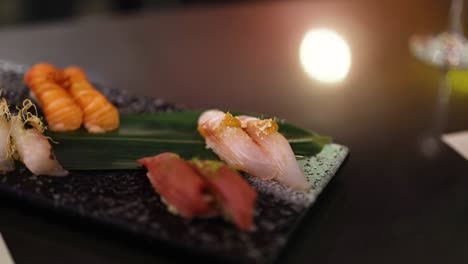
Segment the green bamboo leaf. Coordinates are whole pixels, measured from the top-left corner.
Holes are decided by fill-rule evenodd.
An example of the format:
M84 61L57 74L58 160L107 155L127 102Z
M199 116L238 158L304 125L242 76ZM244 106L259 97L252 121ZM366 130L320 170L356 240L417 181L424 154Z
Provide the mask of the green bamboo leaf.
M47 131L46 135L59 143L53 145L56 156L62 165L69 170L106 170L137 169L141 167L135 161L143 157L155 155L164 152L175 152L187 159L197 157L204 159L219 159L211 150L205 148L205 141L196 130L197 122L200 112L175 112L173 113L133 114L122 115L120 127L117 131L104 134L90 134L83 129L72 132L60 133ZM327 137L321 137L314 133L280 121L280 132L284 134L289 141L296 155L307 157L315 155L320 152L325 145L330 143L331 139Z

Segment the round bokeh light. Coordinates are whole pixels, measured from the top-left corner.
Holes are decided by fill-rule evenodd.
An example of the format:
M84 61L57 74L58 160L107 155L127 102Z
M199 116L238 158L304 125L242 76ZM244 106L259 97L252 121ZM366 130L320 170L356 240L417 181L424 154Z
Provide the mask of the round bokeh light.
M307 32L302 41L300 48L300 61L306 73L316 80L328 83L332 83L341 81L347 77L351 64L351 54L349 46L345 40L335 32L327 29L318 29Z

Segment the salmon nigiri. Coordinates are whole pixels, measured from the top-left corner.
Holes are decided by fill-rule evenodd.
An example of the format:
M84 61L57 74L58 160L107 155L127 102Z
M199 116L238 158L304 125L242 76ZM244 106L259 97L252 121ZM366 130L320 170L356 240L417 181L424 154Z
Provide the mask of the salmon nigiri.
M208 110L201 115L199 119L198 128L201 134L205 139L208 148L210 148L224 161L235 168L246 172L262 179L273 179L291 188L302 191L307 190L310 186L306 179L304 172L300 169L290 145L284 136L278 132L278 125L272 120L262 120L251 117L243 116L239 118L233 116L228 113L226 114L218 110Z
M81 126L83 119L83 113L80 108L66 91L61 87L55 83L51 82L45 82L47 83L42 83L36 87L36 97L41 106L48 124L48 127L53 131L72 131L77 129Z
M39 86L37 85L44 82L55 82L60 79L60 71L57 70L53 65L46 63L38 63L31 67L26 73L24 79L25 84L27 84L35 93L35 88Z
M34 94L43 110L48 126L51 131L72 131L77 129L81 126L83 118L83 113L78 105L67 91L57 83L57 76L60 76L57 69L51 65L43 63L33 66L26 74L24 80Z
M77 67L69 67L64 70L64 79L63 84L67 87L69 92L84 112L84 125L89 132L94 133L103 133L117 129L119 125L119 113L116 107L109 102L104 95L97 91L87 79L83 71Z

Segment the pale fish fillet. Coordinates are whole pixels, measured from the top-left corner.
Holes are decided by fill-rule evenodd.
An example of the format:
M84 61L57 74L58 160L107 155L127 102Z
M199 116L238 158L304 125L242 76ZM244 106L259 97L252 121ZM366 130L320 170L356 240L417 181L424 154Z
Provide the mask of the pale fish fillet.
M21 160L24 164L34 175L66 176L68 173L59 163L56 159L51 146L47 138L38 129L34 128L24 129L24 123L19 115L11 118L11 136L15 145L16 150Z
M277 176L275 178L278 182L297 190L305 190L310 188L310 183L307 182L306 177L303 171L300 167L296 159L293 151L288 141L282 134L278 132L279 127L275 121L271 119L262 120L254 117L246 116L239 116L237 117L241 122L241 126L246 132L267 154L272 164L278 172Z
M200 133L205 139L207 147L212 149L220 158L230 166L236 169L244 171L250 174L265 180L278 177L278 173L272 165L271 161L264 151L253 141L241 127L239 120L228 113L217 110L210 110L205 112L199 117L198 124L198 129Z
M11 145L10 136L10 125L6 117L2 116L0 118L0 172L6 172L11 171L15 169L14 162L10 154L10 143Z

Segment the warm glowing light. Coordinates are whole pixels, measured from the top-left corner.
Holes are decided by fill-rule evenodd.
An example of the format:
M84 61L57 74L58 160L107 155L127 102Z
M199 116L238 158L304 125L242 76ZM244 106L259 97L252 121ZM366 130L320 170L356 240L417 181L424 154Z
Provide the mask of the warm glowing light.
M334 32L326 29L319 29L308 32L305 36L300 47L300 59L305 71L312 77L320 81L329 83L342 81L347 75L349 71L351 63L351 53L348 45L344 39Z

